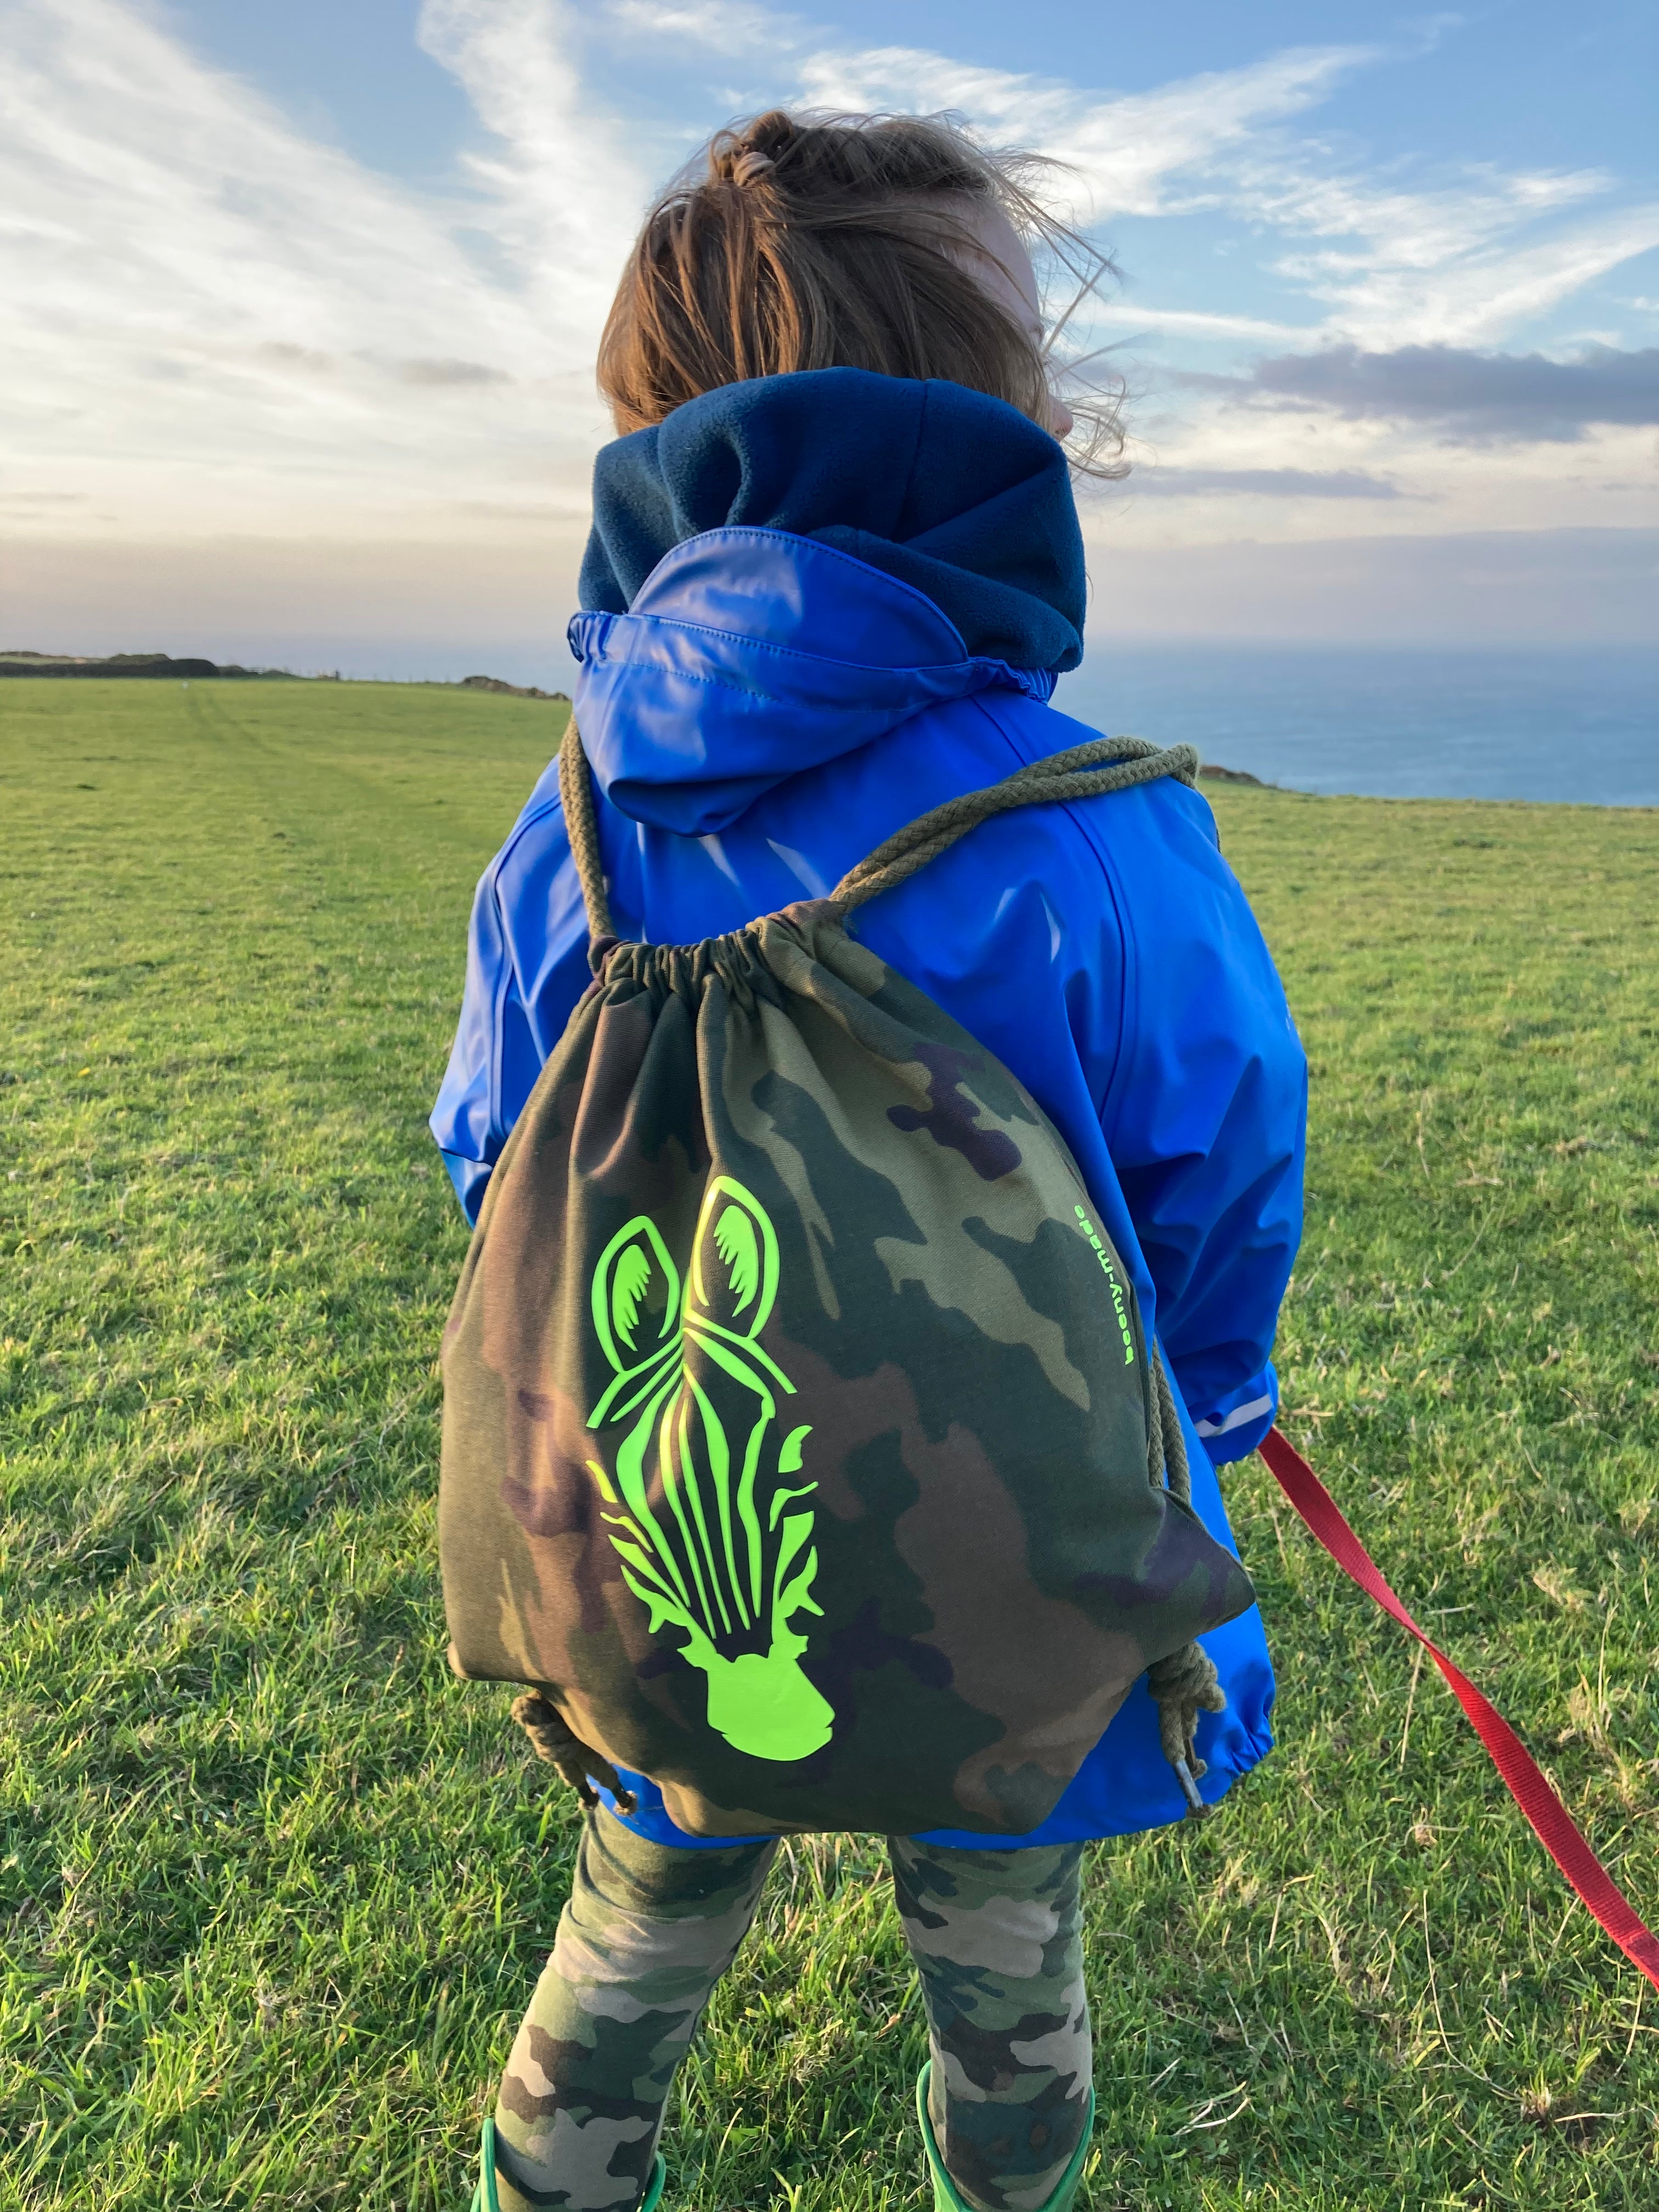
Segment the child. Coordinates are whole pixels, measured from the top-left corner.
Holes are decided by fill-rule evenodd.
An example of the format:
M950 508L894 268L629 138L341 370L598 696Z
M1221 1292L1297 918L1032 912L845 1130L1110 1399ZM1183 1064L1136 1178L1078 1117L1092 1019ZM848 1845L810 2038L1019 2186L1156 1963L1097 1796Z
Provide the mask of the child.
M575 711L597 791L601 852L617 933L667 944L698 940L829 888L902 823L1091 735L1046 703L1082 653L1085 562L1063 445L1077 425L1049 387L1031 245L1079 251L1031 194L1032 165L989 155L938 118L797 118L775 112L714 140L702 173L673 186L649 215L602 340L599 376L622 435L600 453L574 646ZM860 938L1006 1063L1068 1142L1182 1400L1195 1510L1216 1538L1231 1543L1212 1466L1253 1450L1277 1406L1269 1350L1299 1231L1306 1067L1273 964L1199 795L1168 778L1089 800L1000 815L860 914ZM932 2053L918 2090L924 2148L939 2207L1060 2212L1074 2200L1094 2103L1080 1936L1083 1844L1179 1818L1183 1805L1144 1682L1130 1694L1047 1821L1026 1836L944 1832L890 1840L897 1908L922 1982ZM477 2203L615 2212L658 2205L665 2183L658 2143L676 2067L754 1915L775 1842L697 1839L677 1828L650 1778L626 1773L584 1826L571 1897L501 2083ZM460 1029L432 1126L468 1215L589 976L585 912L551 768L477 890ZM1226 1698L1198 1734L1207 1802L1266 1753L1273 1679L1255 1611L1204 1638Z

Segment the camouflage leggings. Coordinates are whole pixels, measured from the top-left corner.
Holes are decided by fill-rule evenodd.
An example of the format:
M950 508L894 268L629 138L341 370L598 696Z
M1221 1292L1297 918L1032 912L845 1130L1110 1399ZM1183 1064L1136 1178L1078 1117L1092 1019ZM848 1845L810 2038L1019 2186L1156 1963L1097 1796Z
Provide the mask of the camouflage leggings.
M570 1899L503 2077L497 2108L497 2162L502 2212L556 2207L566 2212L632 2212L649 2178L670 2087L708 1997L750 1925L776 1845L769 1842L705 1851L669 1848L640 1838L603 1808L585 1824ZM896 1899L921 1984L933 2050L930 2114L939 2149L961 2195L983 2212L1036 2212L1053 2192L1081 2138L1088 2108L1092 2060L1080 1941L1080 1844L978 1853L890 1839Z

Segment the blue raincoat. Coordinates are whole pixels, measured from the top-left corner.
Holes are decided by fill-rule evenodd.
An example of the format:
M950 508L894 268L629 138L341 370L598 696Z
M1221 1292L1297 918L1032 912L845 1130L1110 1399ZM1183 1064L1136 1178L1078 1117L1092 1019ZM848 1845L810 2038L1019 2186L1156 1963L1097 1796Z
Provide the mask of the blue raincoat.
M598 788L601 848L619 935L692 942L831 888L853 864L921 811L1095 734L1048 706L1056 677L1080 659L1085 582L1081 541L1061 449L1012 408L961 387L834 369L721 387L603 450L595 470L595 523L569 638L579 665L574 705ZM1300 1230L1306 1066L1273 962L1200 794L1167 779L1109 795L1000 815L854 916L853 932L933 998L1019 1076L1061 1130L1128 1269L1185 1408L1194 1508L1219 1541L1232 1544L1213 1467L1253 1450L1277 1409L1270 1349ZM475 1218L492 1165L589 978L582 903L550 765L477 890L459 1029L431 1126L468 1216ZM1143 1680L1041 1827L1018 1838L941 1830L935 1839L983 1850L1126 1833L1182 1817L1183 1807ZM1203 1638L1218 1668L1228 1709L1198 1723L1211 1802L1268 1751L1273 1674L1255 1610ZM691 1846L647 1778L633 1778L640 1802L628 1825L663 1842Z

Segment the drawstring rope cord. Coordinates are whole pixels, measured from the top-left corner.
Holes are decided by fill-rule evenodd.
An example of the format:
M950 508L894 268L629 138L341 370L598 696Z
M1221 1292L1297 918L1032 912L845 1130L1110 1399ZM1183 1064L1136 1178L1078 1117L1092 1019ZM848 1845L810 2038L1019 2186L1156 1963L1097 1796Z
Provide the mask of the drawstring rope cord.
M1001 812L1034 804L1080 799L1170 776L1195 788L1200 756L1190 744L1163 749L1137 737L1100 738L1029 765L1001 782L947 801L902 829L847 873L825 902L841 917L906 879L980 823ZM592 948L615 938L600 854L590 773L574 713L568 724L559 758L561 799L582 891Z
M590 954L615 936L602 865L591 775L574 713L569 719L559 757L560 792L566 827L581 888L589 934Z
M1195 788L1200 756L1190 744L1163 749L1143 738L1103 736L1029 765L1001 782L945 802L894 834L844 876L825 903L838 919L913 875L980 823L1015 807L1085 799L1170 776ZM1226 1710L1217 1668L1200 1645L1192 1641L1147 1668L1148 1689L1159 1707L1160 1743L1182 1790L1188 1817L1209 1812L1195 1785L1207 1770L1194 1748L1198 1713ZM605 881L589 767L573 712L558 757L560 787L568 834L582 892L590 938L590 960L597 969L615 935ZM1190 1508L1190 1471L1175 1399L1158 1346L1152 1345L1153 1389L1149 1411L1149 1478L1182 1506ZM593 1773L611 1789L615 1778L605 1761L572 1735L559 1754L542 1748L545 1712L558 1719L544 1698L520 1698L513 1711L544 1756L574 1782L586 1804L594 1801L586 1777ZM519 1709L538 1706L534 1722Z
M1181 1786L1188 1817L1205 1818L1211 1810L1195 1785L1207 1771L1207 1764L1195 1753L1195 1736L1199 1711L1219 1713L1227 1708L1216 1664L1201 1645L1194 1640L1147 1668L1148 1690L1159 1708L1160 1746ZM1191 1489L1190 1468L1175 1398L1158 1347L1153 1344L1152 1357L1158 1435L1149 1437L1149 1459L1156 1449L1156 1463L1148 1468L1154 1488L1165 1484L1176 1502L1190 1510Z
M1200 758L1194 748L1184 744L1164 750L1136 737L1100 738L1030 764L996 785L948 800L896 833L844 876L827 903L841 916L908 878L976 826L1001 812L1034 804L1075 800L1170 776L1194 788Z

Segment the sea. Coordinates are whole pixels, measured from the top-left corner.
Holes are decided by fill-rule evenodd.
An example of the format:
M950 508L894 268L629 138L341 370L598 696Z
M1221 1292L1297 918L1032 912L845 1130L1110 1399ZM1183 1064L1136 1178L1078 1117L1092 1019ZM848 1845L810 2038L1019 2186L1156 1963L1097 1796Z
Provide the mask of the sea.
M1094 638L1082 668L1060 680L1054 705L1101 731L1195 744L1204 760L1293 790L1395 798L1445 797L1659 807L1659 646L1561 649L1321 648L1176 643L1121 647Z
M1572 648L1261 646L1222 642L1116 643L1108 635L1092 635L1082 668L1060 680L1054 705L1099 731L1195 744L1203 759L1296 790L1399 798L1449 797L1659 807L1659 644ZM477 671L520 684L568 692L574 672L559 631L541 639L355 641L324 647L317 639L271 639L253 653L244 641L218 656L312 671L338 665L349 677L445 682Z

